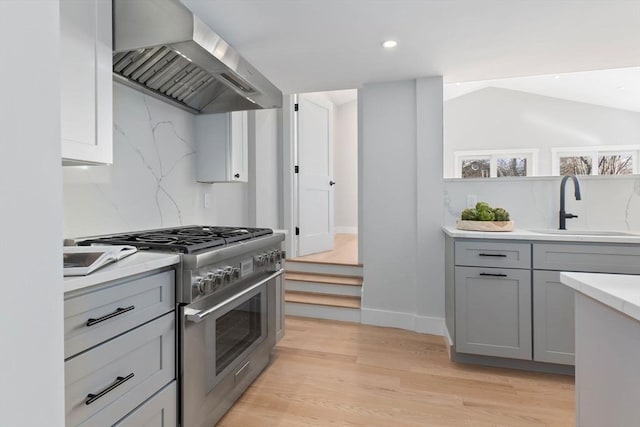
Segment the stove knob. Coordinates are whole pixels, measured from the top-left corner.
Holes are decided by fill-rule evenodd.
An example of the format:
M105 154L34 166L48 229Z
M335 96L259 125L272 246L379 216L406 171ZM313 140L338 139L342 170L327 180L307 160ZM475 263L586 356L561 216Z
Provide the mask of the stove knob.
M254 259L257 266L262 266L264 263L264 255L260 254L261 255L256 255Z
M238 279L240 276L240 268L234 267L233 270L233 277L234 279Z
M216 290L223 284L224 276L224 271L220 269L218 269L213 275L213 284L214 290Z
M229 266L226 266L224 270L224 278L225 282L229 283L231 281L233 274L233 267Z
M203 284L204 278L200 276L196 276L193 280L193 284L192 285L195 290L199 293L203 293Z
M208 277L202 281L201 289L201 293L211 293L213 290L213 282L212 278Z

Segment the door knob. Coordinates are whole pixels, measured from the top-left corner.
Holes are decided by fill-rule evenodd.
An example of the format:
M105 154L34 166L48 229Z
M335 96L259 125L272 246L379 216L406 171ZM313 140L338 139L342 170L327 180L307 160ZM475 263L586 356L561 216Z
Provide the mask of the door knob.
M329 183L330 186L332 186L336 184L332 179Z

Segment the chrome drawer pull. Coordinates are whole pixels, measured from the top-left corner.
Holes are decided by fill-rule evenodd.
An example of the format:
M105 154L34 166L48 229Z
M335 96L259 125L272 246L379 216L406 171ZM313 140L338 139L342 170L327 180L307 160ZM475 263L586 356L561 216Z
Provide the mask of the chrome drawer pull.
M105 389L101 391L97 394L88 394L84 404L89 405L121 385L125 382L134 377L134 373L133 372L125 377L118 376L113 384L109 386Z
M507 274L499 273L482 273L484 272L478 274L481 276L485 276L498 277L507 277Z
M486 257L502 257L506 258L508 256L505 254L493 254L483 253L479 253L479 256Z
M125 313L134 309L136 309L134 305L124 308L117 308L116 311L96 319L92 318L88 319L86 323L87 328L88 327L107 320Z

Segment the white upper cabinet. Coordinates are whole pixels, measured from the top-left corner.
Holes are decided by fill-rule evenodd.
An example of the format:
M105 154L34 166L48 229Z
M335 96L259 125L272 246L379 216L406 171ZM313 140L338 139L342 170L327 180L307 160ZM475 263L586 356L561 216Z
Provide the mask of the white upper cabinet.
M221 182L248 182L248 116L246 111L238 111L229 113L202 115L195 116L197 158L196 163L197 181L206 183Z
M110 0L60 0L61 62L61 131L63 164L111 164L113 159L112 124L112 13Z

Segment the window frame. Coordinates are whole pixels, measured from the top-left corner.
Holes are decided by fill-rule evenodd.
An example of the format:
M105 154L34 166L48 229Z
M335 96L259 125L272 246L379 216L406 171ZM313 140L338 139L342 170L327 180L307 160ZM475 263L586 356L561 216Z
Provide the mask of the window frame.
M454 151L454 174L455 178L462 178L462 162L465 160L473 160L490 159L490 178L498 178L497 173L497 158L522 157L527 158L527 163L526 176L538 176L538 159L539 149L535 148L525 148L523 149L507 149L485 150L468 150Z
M640 145L617 145L611 146L602 145L598 146L574 147L556 147L551 149L551 172L553 176L560 176L560 157L570 157L579 156L592 158L592 174L584 176L599 176L599 155L617 155L627 153L631 153L633 158L632 163L632 174L638 174L640 171ZM616 176L614 175L602 175L605 176Z

